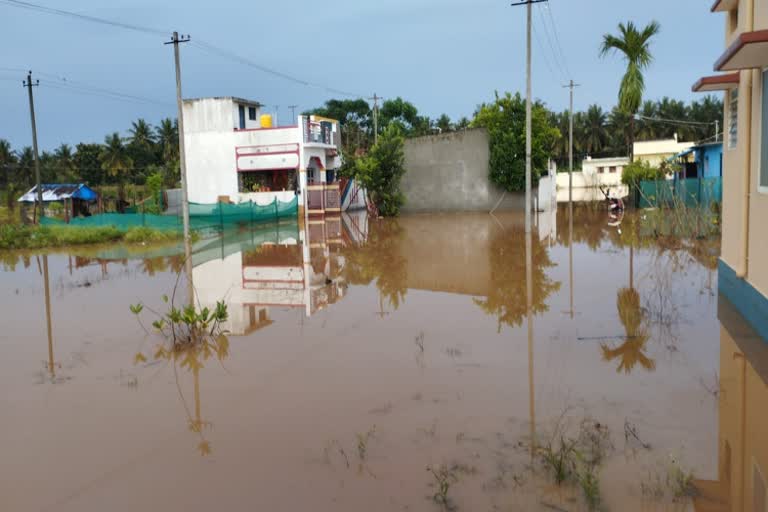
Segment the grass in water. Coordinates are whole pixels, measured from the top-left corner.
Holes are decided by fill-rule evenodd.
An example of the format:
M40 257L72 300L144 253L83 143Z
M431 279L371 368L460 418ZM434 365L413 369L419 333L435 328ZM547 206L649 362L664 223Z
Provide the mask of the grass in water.
M123 231L112 226L94 227L54 226L30 226L15 224L0 224L0 250L29 249L37 249L67 246L107 243L122 241L128 243L154 243L179 240L182 236L174 231L161 231L146 227L136 227Z

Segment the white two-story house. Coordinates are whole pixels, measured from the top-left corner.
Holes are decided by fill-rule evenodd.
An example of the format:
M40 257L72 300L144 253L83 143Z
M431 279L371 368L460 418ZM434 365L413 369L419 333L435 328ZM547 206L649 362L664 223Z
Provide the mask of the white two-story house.
M233 203L253 202L260 205L272 203L275 199L288 203L298 196L299 211L310 215L340 212L340 192L336 171L341 165L339 125L337 121L313 116L299 116L293 126L273 126L271 116L262 112L260 103L235 97L211 97L183 100L184 136L189 202L210 204L222 201Z

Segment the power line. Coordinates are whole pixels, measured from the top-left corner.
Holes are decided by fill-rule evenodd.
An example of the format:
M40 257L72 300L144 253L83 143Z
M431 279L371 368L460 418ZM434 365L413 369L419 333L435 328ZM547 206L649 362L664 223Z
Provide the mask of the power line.
M561 73L561 77L557 81L563 81L568 79L568 75L565 71L565 67L561 61L553 43L552 37L549 35L549 30L542 14L537 11L540 18L538 21L542 28L543 33L552 56L554 60L555 65ZM535 25L537 20L533 20Z
M547 57L545 49L543 45L539 36L539 33L534 25L533 31L536 41L546 66L550 73L553 79L558 82L563 80L563 76L558 77L548 57Z
M547 2L544 6L551 24L554 35L555 40L564 68L568 75L568 76L572 76L564 53L562 44L560 42L557 27L552 13L551 2Z
M270 68L229 50L221 48L204 41L199 40L192 41L192 45L211 54L219 56L277 77L305 86L321 89L331 93L338 94L355 98L362 98L364 95L354 93L334 88L321 84L312 82L284 72Z
M98 96L111 99L136 103L141 103L158 105L163 106L172 106L171 102L165 102L155 99L121 92L63 79L59 81L44 79L40 82L51 88L79 94Z
M715 125L718 121L710 122L699 122L683 120L666 119L650 117L636 114L636 118L640 120L659 122L673 124L693 125L700 126L710 126Z
M169 31L132 24L120 22L59 9L49 7L29 2L18 0L0 0L1 3L11 6L38 12L78 19L99 24L112 26L139 32L157 35L166 35Z
M357 98L363 98L363 95L345 91L310 81L267 67L240 55L201 40L191 41L194 46L210 53L259 70L298 84L323 90L332 93ZM49 7L21 0L0 0L0 4L4 4L10 6L48 14L72 18L80 20L134 31L149 34L166 36L170 31L112 20Z

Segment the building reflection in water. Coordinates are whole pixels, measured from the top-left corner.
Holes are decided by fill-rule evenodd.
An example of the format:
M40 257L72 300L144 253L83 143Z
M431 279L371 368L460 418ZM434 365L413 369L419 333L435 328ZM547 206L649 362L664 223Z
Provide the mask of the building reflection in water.
M718 481L695 481L700 494L694 501L695 510L699 511L760 512L768 510L768 414L768 341L761 338L722 294L719 298L718 315L721 323L720 336L720 369L719 382L713 392L719 395Z
M347 282L344 274L345 258L341 249L344 242L354 242L355 236L364 238L367 228L365 218L356 216L354 220L345 213L348 226L343 232L341 217L328 217L316 220L310 219L302 228L295 222L266 227L257 235L258 240L222 241L221 256L215 254L218 248L203 249L196 253L193 274L197 299L202 305L211 307L221 299L228 304L229 318L223 327L232 335L239 336L249 334L272 324L271 308L298 308L309 317L340 300L346 294ZM215 257L207 258L208 251L213 252Z

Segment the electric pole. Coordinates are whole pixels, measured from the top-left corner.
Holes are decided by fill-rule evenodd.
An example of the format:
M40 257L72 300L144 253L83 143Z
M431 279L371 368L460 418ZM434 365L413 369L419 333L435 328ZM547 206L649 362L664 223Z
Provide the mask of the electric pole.
M34 108L34 102L32 88L34 86L39 86L39 80L32 82L32 72L28 71L27 79L23 84L28 90L29 106L30 110L34 158L37 199L32 219L36 222L43 217L43 199L41 181L37 138L36 125L36 120ZM40 210L38 218L36 214L38 206Z
M288 108L291 112L291 125L292 125L297 122L296 121L295 111L298 106L299 105L289 105Z
M174 45L175 70L178 117L178 126L180 161L180 173L182 193L182 207L183 229L185 252L185 270L188 283L190 305L194 303L192 276L192 262L189 217L189 208L187 182L185 146L184 137L184 124L181 79L179 47L179 43L184 43L190 41L190 36L181 36L174 30L171 41L164 43Z
M275 110L275 127L279 127L280 126L279 121L279 105L276 105L274 106Z
M717 119L715 122L715 142L717 142L719 138L719 122Z
M373 100L374 104L373 111L374 135L374 144L376 144L378 139L378 101L382 99L380 96L379 98L375 92L373 98L368 98L369 100Z
M569 125L569 205L572 201L572 185L573 163L573 121L574 115L573 104L574 88L579 86L581 84L575 84L571 79L568 85L563 86L570 89Z
M526 5L527 9L526 57L526 140L525 163L525 233L531 233L531 213L532 163L532 98L531 65L532 60L531 51L532 19L532 4L544 2L548 0L521 0L517 3L510 4L513 6Z

